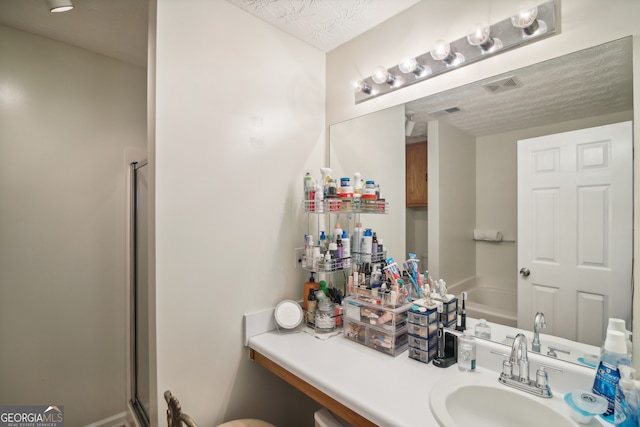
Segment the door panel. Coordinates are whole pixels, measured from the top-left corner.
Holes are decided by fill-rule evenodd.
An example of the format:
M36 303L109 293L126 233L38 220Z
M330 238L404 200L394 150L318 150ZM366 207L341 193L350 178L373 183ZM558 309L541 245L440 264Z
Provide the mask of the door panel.
M531 330L536 311L543 311L547 325L545 332L599 346L602 342L608 317L622 318L630 325L632 289L631 275L632 265L632 203L632 122L616 124L518 141L518 269L527 268L531 275L518 277L518 327Z

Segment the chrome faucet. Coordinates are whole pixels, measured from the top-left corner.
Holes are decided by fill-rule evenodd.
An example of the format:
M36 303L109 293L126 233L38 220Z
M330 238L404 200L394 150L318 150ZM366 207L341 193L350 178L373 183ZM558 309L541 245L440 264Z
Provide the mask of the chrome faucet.
M502 372L499 377L499 380L502 384L546 398L552 397L552 393L548 384L548 377L545 368L546 366L540 365L536 373L536 379L532 381L529 377L529 364L526 338L522 333L518 333L514 339L511 350L510 356L504 355L500 353L495 353L507 357L503 362L503 367ZM514 376L514 366L518 366L518 374ZM560 371L560 369L552 368Z
M541 312L537 312L534 321L533 332L532 351L540 353L541 349L541 345L539 337L539 329L546 328L546 324L544 314Z

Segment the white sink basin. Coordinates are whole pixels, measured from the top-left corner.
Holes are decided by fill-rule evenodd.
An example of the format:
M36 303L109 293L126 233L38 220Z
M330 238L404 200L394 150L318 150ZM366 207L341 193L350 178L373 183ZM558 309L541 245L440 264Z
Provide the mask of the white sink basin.
M455 371L441 379L432 390L429 401L432 413L439 424L445 427L465 426L484 427L512 427L516 426L529 427L538 426L551 427L570 427L581 426L570 419L568 408L564 402L561 395L550 398L541 398L498 383L498 374L491 371L483 370L471 373ZM595 426L601 425L593 420Z

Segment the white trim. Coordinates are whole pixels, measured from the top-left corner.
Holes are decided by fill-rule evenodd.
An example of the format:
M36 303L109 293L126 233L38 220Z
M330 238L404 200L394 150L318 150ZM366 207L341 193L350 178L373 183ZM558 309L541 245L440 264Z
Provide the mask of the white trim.
M127 426L127 415L126 410L122 412L112 416L87 425L84 427L116 427Z

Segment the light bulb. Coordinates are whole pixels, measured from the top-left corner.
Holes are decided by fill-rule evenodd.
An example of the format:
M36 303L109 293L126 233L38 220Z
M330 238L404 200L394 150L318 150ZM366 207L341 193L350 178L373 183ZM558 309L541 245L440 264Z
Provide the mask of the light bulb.
M399 67L400 71L406 74L412 73L419 77L431 74L432 72L431 68L418 63L415 57L405 57L401 62L398 67Z
M399 67L399 69L404 73L410 73L414 72L414 71L418 65L417 60L413 57L406 57L400 62Z
M372 76L372 79L375 83L380 84L389 83L389 78L393 77L391 75L386 68L382 66L379 66L374 69ZM391 83L393 83L393 81L390 82Z
M357 80L352 83L352 86L354 90L354 92L362 92L367 94L371 94L372 90L371 86L367 84L362 80Z
M434 45L430 52L431 56L436 60L444 60L451 54L450 48L450 44L443 40L437 40Z
M467 36L467 40L471 45L480 47L483 54L493 52L497 50L502 49L503 45L500 39L492 38L490 34L490 26L485 22L477 22L475 25Z
M511 16L512 25L517 28L521 28L526 36L538 35L546 32L546 24L542 21L537 20L538 12L538 8L533 2L526 2L521 5L517 13Z
M404 83L404 80L392 74L390 74L386 68L382 66L379 66L375 68L373 73L371 77L374 82L378 84L382 84L386 83L393 87L399 86Z
M433 59L441 61L445 63L447 67L457 65L461 63L465 60L464 56L459 52L452 52L451 49L450 44L443 40L437 40L434 45L430 52Z

